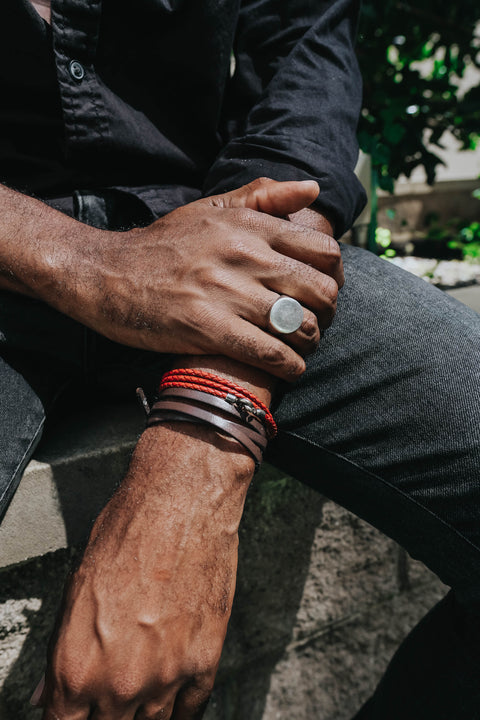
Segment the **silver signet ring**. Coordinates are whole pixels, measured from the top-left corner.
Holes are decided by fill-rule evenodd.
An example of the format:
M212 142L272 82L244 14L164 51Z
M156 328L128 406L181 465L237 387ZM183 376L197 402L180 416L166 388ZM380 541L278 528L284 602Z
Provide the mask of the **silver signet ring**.
M278 332L284 334L292 333L298 330L302 325L304 318L304 311L302 305L296 300L287 296L280 296L274 303L271 308L269 315L269 321L272 328Z

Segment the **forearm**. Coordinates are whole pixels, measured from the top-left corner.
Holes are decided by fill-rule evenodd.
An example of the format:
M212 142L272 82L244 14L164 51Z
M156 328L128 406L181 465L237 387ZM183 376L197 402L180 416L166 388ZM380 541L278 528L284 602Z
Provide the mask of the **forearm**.
M98 265L98 258L92 258L88 249L98 244L104 232L80 223L66 215L59 212L40 201L0 185L0 288L31 296L52 304L68 314L69 310L79 300L75 290L78 286L77 279L88 277L94 265Z

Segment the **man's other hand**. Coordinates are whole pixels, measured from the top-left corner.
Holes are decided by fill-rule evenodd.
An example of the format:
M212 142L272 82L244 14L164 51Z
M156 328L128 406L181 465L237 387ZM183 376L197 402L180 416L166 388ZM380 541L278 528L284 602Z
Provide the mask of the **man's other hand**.
M230 616L235 586L239 524L247 487L253 471L253 460L240 451L237 444L205 428L191 426L186 435L163 425L147 429L137 446L129 472L117 492L96 521L82 562L66 588L61 615L51 644L45 686L40 703L44 708L43 720L190 720L201 717L212 688Z

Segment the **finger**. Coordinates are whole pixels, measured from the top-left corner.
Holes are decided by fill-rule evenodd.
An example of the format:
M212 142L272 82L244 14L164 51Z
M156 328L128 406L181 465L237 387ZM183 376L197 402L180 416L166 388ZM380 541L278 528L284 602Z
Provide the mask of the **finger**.
M264 331L247 321L236 317L233 323L225 327L222 336L222 341L219 352L243 363L257 367L268 373L292 383L297 378L305 371L305 362L299 354L283 341Z
M316 316L304 307L304 318L300 327L297 331L283 335L270 326L268 331L284 340L303 357L313 353L318 347L320 340L320 329L318 325L318 321Z
M297 224L302 225L320 232L333 236L334 234L334 228L331 217L327 217L322 210L318 210L313 208L305 208L294 214L288 215L288 220Z
M343 266L340 246L334 238L325 233L281 219L253 212L249 210L236 210L235 222L245 231L253 232L265 242L268 247L281 257L288 257L328 275L334 279L341 288L344 280Z
M328 275L289 258L282 257L270 275L264 274L262 280L265 286L279 295L286 295L295 299L316 314L319 326L323 329L329 327L335 314L338 294L338 286L335 280Z
M315 351L320 341L320 330L317 318L311 311L303 306L303 320L301 325L296 331L289 333L281 333L274 328L270 322L270 312L275 302L279 299L280 295L276 293L268 293L267 300L263 303L259 302L249 306L248 310L242 317L258 327L275 336L296 350L300 355L304 356Z
M279 295L286 295L295 299L318 316L319 326L323 329L329 327L335 314L338 291L338 283L327 274L294 259L271 250L268 246L264 246L261 252L242 251L236 261L239 266L242 262L257 264L257 273L251 278L245 278L239 283L235 274L226 275L223 271L218 277L213 276L212 282L223 283L223 287L235 288L235 293L226 298L229 306L235 314L248 320L257 326L266 329L268 314L272 305ZM307 341L312 338L311 318L305 329L305 337ZM268 295L263 294L263 290L271 291Z
M270 291L262 287L255 286L251 288L246 286L241 289L241 295L238 302L232 306L237 315L266 331L278 337L292 347L302 356L312 353L317 348L320 338L320 332L316 316L308 308L303 308L304 318L301 326L297 331L287 334L281 334L271 326L269 320L271 308L279 298L279 294Z
M206 200L217 207L232 208L245 208L280 217L296 212L310 205L317 198L319 191L318 184L314 181L294 181L280 182L265 178L259 178L254 181L233 191L206 199Z
M279 254L290 257L304 264L311 265L316 269L329 275L336 281L339 287L343 286L344 281L343 266L340 247L334 238L327 234L289 221L267 215L264 211L260 214L252 212L254 203L242 206L239 201L227 206L226 195L207 199L212 202L220 198L219 203L222 207L238 208L239 213L236 218L236 222L245 229L260 235L267 244ZM291 185L308 185L311 183L276 183L268 180L276 186ZM239 200L245 200L243 194L249 186L237 190ZM247 212L241 212L240 207L244 207ZM288 188L284 188L284 192L288 195Z
M199 720L203 717L211 695L212 688L201 688L196 686L184 689L178 694L171 720Z
M310 265L317 270L326 274L333 278L339 287L343 286L344 280L343 264L340 247L337 241L329 235L301 226L297 226L293 223L279 222L276 229L271 238L270 247L278 253L296 260L304 264Z

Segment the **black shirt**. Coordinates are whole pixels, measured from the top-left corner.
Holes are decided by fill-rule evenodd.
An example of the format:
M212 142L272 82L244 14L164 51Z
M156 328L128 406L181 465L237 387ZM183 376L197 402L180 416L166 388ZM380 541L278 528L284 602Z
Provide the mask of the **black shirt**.
M361 83L353 49L358 0L137 0L52 0L52 28L41 19L28 0L3 0L0 33L0 182L46 199L68 195L76 189L124 188L140 198L158 216L201 196L230 190L263 175L278 179L317 179L321 190L317 206L333 214L338 236L349 226L363 205L363 192L353 173L357 152L355 133L361 97Z

